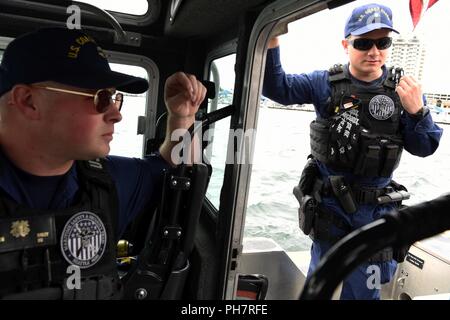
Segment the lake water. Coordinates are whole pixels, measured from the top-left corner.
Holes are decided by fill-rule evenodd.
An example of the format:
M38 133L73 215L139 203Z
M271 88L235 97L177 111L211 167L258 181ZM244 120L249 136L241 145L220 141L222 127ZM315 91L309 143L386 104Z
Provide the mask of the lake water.
M309 151L309 124L315 117L314 112L265 108L261 108L259 114L255 152L246 217L246 223L244 236L249 237L259 236L272 238L284 249L288 251L308 250L312 241L302 233L298 226L297 217L298 203L292 193L292 189L297 184ZM439 125L445 130L438 150L431 156L424 158L416 157L404 151L399 168L394 173L394 180L406 186L411 194L411 198L403 203L410 205L435 198L450 191L450 125Z
M292 189L297 184L309 151L309 124L315 117L314 112L265 108L260 108L259 114L255 148L247 207L244 237L265 237L272 238L286 251L308 250L312 241L305 236L298 227L297 217L298 203L292 193ZM404 151L399 168L394 172L394 179L407 187L411 194L411 198L403 203L410 205L435 198L450 191L450 125L439 125L445 129L440 145L435 154L425 158L415 157ZM229 118L216 122L211 162L214 168L207 195L214 205L219 206L219 197L223 180L223 170L226 157L225 148L228 140ZM135 108L127 108L129 114L117 125L115 137L112 144L112 153L140 157L143 136L136 136L136 117L145 111ZM447 249L450 253L450 240Z

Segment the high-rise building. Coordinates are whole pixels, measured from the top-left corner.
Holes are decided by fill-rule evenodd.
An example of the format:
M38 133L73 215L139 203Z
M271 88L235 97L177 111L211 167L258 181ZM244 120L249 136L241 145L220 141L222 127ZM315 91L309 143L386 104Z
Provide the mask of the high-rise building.
M431 105L435 105L439 107L446 108L450 108L450 94L434 93L425 93L427 104Z
M419 82L421 82L423 78L423 74L425 55L425 49L424 44L416 35L403 37L404 36L394 37L393 42L391 49L390 56L387 61L385 65L391 66L395 66L402 67L406 74L413 76Z

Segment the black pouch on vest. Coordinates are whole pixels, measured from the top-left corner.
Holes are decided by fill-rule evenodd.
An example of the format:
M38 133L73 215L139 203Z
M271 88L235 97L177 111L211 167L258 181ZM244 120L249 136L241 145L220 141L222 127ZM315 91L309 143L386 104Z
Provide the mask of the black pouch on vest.
M309 195L305 195L300 203L300 207L298 211L299 226L305 235L309 235L313 227L316 212L317 204L316 200Z
M398 167L400 160L403 148L399 145L393 144L389 144L385 145L385 158L383 166L381 171L380 176L385 177L389 177L396 168Z
M357 160L355 168L354 173L358 175L367 176L371 177L379 175L379 167L382 161L382 150L376 139L367 139L362 140L361 146L360 155Z
M357 205L354 199L350 186L347 185L343 176L329 176L329 180L333 191L340 204L346 213L351 214L357 211Z
M306 236L310 233L313 226L314 220L315 210L317 205L317 201L311 195L314 184L317 179L318 174L318 170L316 162L312 159L308 159L308 160L302 172L300 180L298 186L294 187L293 192L299 203L298 215L299 221L299 226Z
M298 186L302 195L311 194L314 184L318 176L318 170L316 162L312 159L308 159L308 160L302 172ZM300 202L300 198L296 196L298 201Z

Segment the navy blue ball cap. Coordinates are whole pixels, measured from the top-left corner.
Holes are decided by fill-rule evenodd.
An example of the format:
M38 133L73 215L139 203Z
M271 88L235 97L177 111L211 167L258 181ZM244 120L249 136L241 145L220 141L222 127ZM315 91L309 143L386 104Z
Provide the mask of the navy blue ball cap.
M71 30L60 27L44 28L28 33L17 38L10 43L5 50L0 67L0 96L11 89L15 84L29 84L46 81L52 81L81 88L89 89L116 88L121 91L135 94L142 93L148 90L148 80L117 72L111 70L103 50L99 47L93 38L79 30Z
M354 9L351 14L347 20L345 27L344 36L346 38L351 35L361 35L372 31L378 29L388 29L397 33L400 33L393 28L392 12L390 8L376 3L372 3L367 5L361 6Z

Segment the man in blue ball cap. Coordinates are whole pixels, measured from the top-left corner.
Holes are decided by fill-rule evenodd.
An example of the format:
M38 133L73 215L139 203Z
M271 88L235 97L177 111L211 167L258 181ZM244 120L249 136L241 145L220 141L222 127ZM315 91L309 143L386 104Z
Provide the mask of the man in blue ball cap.
M399 33L394 29L391 9L383 5L373 3L354 8L346 22L342 44L350 62L345 65L336 65L327 70L314 71L308 74L286 74L281 66L278 39L273 37L269 42L266 62L263 95L281 104L314 104L317 117L311 124L311 152L298 186L294 188L294 193L300 203L299 222L301 230L313 239L308 276L315 270L320 260L332 246L350 232L375 220L401 204L401 199L407 197L404 187L392 181L392 173L398 166L403 148L414 155L425 157L433 154L438 146L443 131L433 121L423 102L420 84L411 76L403 74L400 68L389 68L384 65L392 43L391 32ZM379 252L364 264L360 266L344 280L340 299L380 299L380 285L390 281L396 269L396 261L403 261L405 253L404 247ZM379 199L392 199L385 202Z
M385 6L374 4L369 4L354 9L351 14L348 18L345 25L344 38L346 38L352 35L357 36L368 33L374 30L381 29L389 30L394 32L399 33L398 31L393 28L392 13L391 9Z

